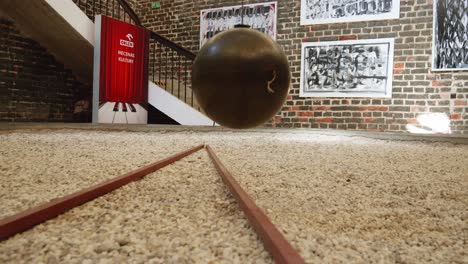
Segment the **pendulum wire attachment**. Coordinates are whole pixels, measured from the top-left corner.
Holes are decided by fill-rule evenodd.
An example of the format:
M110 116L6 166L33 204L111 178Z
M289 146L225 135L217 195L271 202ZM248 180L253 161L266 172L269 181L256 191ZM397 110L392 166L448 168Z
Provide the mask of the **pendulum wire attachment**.
M243 26L244 22L244 11L245 13L244 6L244 1L242 0L242 4L241 11L242 9L241 19L241 23Z

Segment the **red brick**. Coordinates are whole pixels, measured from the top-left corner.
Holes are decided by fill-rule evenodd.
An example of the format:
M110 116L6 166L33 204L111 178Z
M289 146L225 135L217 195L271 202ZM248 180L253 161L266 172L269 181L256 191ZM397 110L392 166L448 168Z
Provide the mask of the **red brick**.
M468 100L464 99L466 100L455 100L454 104L457 106L464 106L468 105Z
M363 119L364 123L371 123L375 121L375 119L373 118L365 118Z
M416 120L418 119L416 119L412 118L414 119L410 119L406 122L408 122L408 124L416 124L420 123Z
M313 106L312 109L314 111L325 111L330 110L330 106Z
M433 80L432 82L432 86L450 86L451 82L449 81L443 81L437 80Z
M309 120L308 118L298 118L298 121L302 123L306 123L310 121Z
M398 68L399 69L404 68L404 65L406 64L402 63L395 63L394 66L394 68Z
M450 118L453 120L457 120L461 119L461 114L457 113L454 113L450 115Z
M315 122L320 123L333 123L334 119L335 118L317 118L316 117Z
M389 107L387 106L370 106L366 107L360 107L360 110L363 111L388 111L389 109Z
M341 36L340 35L339 40L353 40L357 39L357 35L343 35L345 36Z
M299 112L298 115L301 116L306 116L310 117L314 116L314 113L312 112Z

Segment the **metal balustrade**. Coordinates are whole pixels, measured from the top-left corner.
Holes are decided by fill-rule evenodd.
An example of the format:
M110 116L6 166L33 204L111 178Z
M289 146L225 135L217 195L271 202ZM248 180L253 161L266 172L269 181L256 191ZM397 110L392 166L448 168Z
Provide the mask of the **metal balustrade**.
M191 88L191 68L196 55L182 47L151 31L150 46L149 71L150 79L159 86L186 103L201 112L200 108L194 99L193 92Z

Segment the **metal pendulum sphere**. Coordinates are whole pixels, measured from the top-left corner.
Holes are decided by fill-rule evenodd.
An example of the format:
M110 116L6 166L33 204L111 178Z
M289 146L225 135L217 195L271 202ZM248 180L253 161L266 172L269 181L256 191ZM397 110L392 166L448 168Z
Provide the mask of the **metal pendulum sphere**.
M234 128L248 128L260 125L268 121L280 110L286 99L288 93L290 81L290 72L287 58L279 46L269 37L265 34L255 30L246 28L235 28L218 34L207 42L199 52L194 62L192 70L192 87L197 101L208 117L223 126Z

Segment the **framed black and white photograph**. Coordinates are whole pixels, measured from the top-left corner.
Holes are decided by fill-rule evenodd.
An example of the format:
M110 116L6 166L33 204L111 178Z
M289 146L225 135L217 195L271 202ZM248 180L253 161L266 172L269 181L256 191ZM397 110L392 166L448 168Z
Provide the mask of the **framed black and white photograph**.
M394 19L398 19L400 10L400 0L301 0L301 25L350 22L375 20Z
M245 4L243 10L241 5L209 9L201 10L200 15L200 48L211 38L218 33L233 28L236 24L241 24L243 19L243 24L251 26L252 29L256 29L269 35L272 39L276 40L277 14L277 2L266 2L265 3L249 4Z
M386 39L360 40L302 43L301 72L300 97L391 97L392 93L394 38Z
M468 70L468 0L434 0L433 18L433 41L432 64L432 70L437 71L441 71Z

